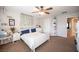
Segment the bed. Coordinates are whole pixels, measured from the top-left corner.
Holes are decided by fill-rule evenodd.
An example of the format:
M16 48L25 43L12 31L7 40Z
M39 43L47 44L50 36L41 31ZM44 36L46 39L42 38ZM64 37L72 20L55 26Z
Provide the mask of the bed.
M34 33L30 33L21 35L21 39L27 44L32 51L35 51L35 49L45 42L49 39L49 35L48 35L44 33L36 32L32 32Z

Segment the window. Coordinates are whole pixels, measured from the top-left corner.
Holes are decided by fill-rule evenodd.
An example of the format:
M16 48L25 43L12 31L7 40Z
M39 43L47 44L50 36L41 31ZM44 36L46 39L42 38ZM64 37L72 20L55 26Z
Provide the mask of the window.
M27 28L32 26L33 24L33 17L29 15L23 14L21 14L21 18L20 25L21 23L21 28Z

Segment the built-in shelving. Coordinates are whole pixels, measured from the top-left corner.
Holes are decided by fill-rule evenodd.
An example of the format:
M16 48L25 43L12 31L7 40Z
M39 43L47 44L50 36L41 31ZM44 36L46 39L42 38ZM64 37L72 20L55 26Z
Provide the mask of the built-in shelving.
M51 24L51 36L56 36L57 30L57 20L56 19L52 19Z

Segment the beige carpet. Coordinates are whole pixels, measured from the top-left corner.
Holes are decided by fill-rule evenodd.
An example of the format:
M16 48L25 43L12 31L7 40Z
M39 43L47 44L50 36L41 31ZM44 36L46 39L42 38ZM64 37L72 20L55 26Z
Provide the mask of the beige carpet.
M36 52L76 52L76 48L74 42L71 40L61 37L50 37L52 38L48 41L47 41L43 44L37 48L36 47ZM31 52L31 49L26 45L27 44L22 41L22 40L18 40L20 41L17 41L13 43L9 43L2 45L0 45L0 51L3 52L1 51L8 52Z

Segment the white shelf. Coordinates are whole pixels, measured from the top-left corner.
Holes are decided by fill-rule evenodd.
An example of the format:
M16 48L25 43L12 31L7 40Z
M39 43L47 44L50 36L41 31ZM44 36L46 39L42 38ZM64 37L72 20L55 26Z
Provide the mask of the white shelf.
M56 36L56 32L57 28L56 19L53 19L51 25L51 36Z

